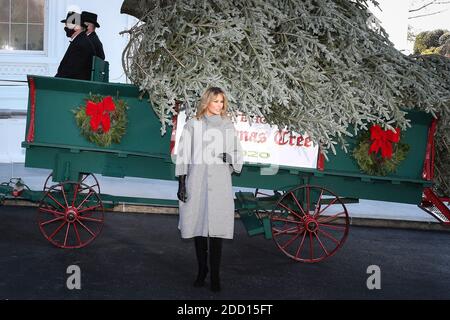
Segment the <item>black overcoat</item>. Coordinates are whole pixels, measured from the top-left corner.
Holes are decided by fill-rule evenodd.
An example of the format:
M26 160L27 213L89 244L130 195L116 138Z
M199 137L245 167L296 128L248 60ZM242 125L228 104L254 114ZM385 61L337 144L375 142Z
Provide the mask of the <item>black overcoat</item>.
M85 80L91 80L92 60L95 53L94 46L89 40L85 32L81 32L71 42L64 56L59 65L57 73L55 77L67 78Z

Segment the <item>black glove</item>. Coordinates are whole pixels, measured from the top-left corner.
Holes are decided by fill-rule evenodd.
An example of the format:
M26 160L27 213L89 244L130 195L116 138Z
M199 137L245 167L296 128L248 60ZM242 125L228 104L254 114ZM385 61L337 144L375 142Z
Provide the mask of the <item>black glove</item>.
M186 175L183 175L179 176L179 185L178 189L177 196L180 201L185 202L187 201L186 185L185 181L186 179Z
M230 155L226 153L223 153L219 154L219 157L222 158L223 162L226 163L230 164L231 166L232 162L232 159Z

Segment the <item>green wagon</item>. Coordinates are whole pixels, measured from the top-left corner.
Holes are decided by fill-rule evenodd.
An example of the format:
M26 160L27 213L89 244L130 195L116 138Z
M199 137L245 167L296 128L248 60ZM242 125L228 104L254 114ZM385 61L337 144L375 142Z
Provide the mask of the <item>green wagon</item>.
M103 210L121 201L162 206L177 206L177 201L160 199L145 199L125 197L117 197L101 194L99 184L94 174L115 177L135 177L168 180L175 180L172 153L174 133L171 128L161 137L159 119L145 98L141 99L138 88L132 85L94 81L84 81L36 76L29 76L29 102L25 141L21 144L26 150L25 167L51 169L52 173L45 182L43 191L25 190L20 196L39 202L38 217L39 228L46 239L56 246L64 248L79 248L85 246L98 236L102 228L104 220ZM262 234L268 239L273 239L277 247L287 256L297 261L313 263L331 256L345 243L349 228L349 216L345 203L357 202L359 198L397 202L419 205L445 224L449 224L450 216L449 208L432 192L433 138L435 121L430 115L420 112L409 112L412 127L405 132L402 139L410 146L409 157L401 163L394 175L386 176L372 176L362 173L350 154L339 151L325 162L320 156L317 170L282 166L272 175L262 175L260 170L271 170L261 163L245 163L241 175L233 175L233 186L256 188L255 192L237 192L235 202L236 209L250 236ZM102 147L90 142L80 134L80 130L74 119L74 109L85 104L89 94L112 97L126 101L128 121L127 130L120 143ZM350 141L350 149L357 143ZM263 188L274 192L262 192Z

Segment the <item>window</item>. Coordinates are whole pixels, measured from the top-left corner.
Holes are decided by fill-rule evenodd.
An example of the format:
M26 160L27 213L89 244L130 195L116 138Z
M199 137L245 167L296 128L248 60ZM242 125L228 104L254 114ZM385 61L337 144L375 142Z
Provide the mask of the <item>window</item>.
M40 51L44 51L44 22L45 0L0 0L0 50L15 50Z

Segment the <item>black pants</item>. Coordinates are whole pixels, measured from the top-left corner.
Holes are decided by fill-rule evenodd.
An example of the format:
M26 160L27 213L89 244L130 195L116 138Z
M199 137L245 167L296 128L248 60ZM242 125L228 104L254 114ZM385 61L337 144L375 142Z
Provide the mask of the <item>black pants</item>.
M216 291L220 290L220 267L222 247L222 238L209 237L209 249L208 246L208 237L194 237L195 246L197 259L198 263L198 274L196 282L193 284L196 286L202 286L208 272L207 259L208 261L208 250L209 252L209 262L210 270L211 288Z

